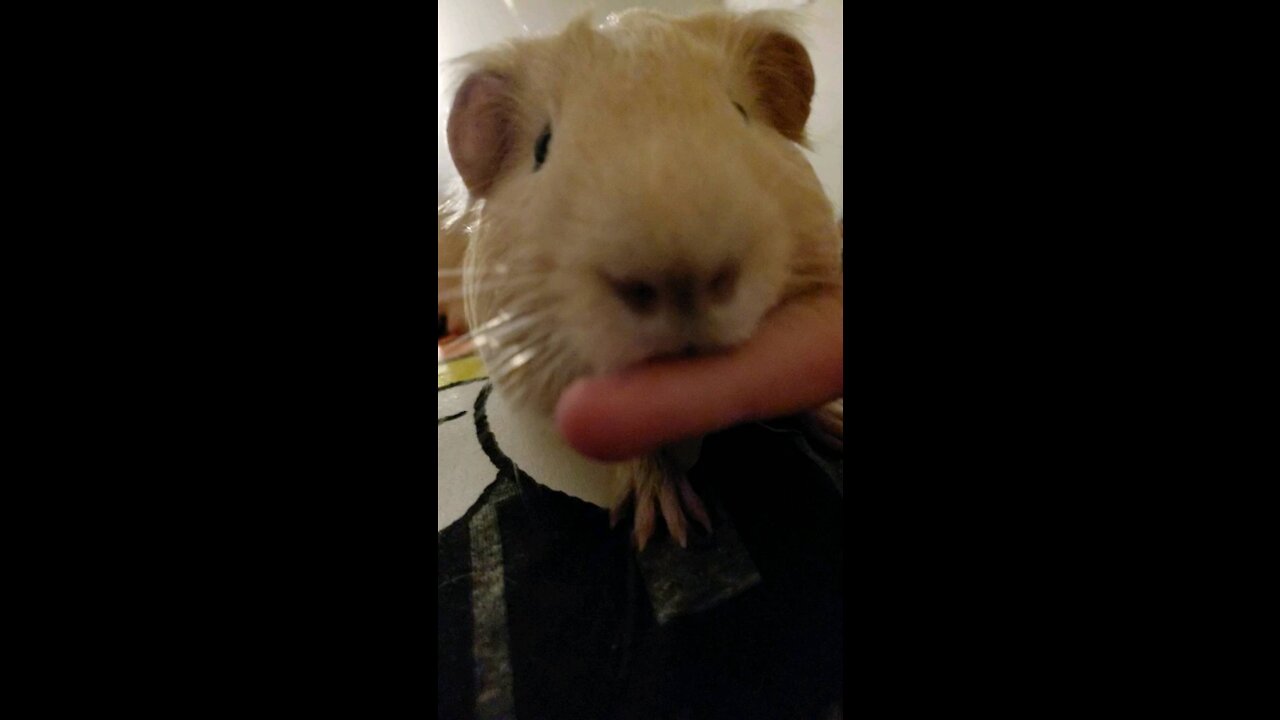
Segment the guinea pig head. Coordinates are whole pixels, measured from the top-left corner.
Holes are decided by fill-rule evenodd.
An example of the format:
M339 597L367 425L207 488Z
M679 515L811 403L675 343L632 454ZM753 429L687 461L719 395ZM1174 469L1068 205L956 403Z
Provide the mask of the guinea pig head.
M521 40L465 58L469 71L456 93L447 128L450 152L476 206L465 281L469 321L493 378L509 394L548 410L564 386L579 375L609 372L652 358L717 351L747 341L766 312L788 296L839 276L839 242L832 208L801 150L814 87L813 70L804 47L771 15L710 14L681 20L634 10L595 28L582 19L556 37Z

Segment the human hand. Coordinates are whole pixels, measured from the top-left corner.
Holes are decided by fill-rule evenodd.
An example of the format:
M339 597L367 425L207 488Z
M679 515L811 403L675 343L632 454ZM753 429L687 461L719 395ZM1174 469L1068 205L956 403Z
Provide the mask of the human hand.
M653 363L613 375L582 379L572 384L562 395L556 409L556 426L571 446L587 456L606 461L618 461L646 454L668 443L702 435L739 423L799 413L843 396L843 287L793 298L766 315L753 339L730 353Z

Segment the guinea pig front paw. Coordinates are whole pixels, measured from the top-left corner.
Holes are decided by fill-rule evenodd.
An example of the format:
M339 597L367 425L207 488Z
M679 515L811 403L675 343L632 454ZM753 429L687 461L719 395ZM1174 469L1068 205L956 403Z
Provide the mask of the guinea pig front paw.
M704 528L709 535L712 531L710 519L704 504L691 487L683 473L673 471L668 465L653 456L620 464L622 495L610 511L610 526L616 526L628 505L634 504L633 541L642 552L655 531L656 523L656 510L660 512L671 535L682 548L688 548L688 524L686 512Z

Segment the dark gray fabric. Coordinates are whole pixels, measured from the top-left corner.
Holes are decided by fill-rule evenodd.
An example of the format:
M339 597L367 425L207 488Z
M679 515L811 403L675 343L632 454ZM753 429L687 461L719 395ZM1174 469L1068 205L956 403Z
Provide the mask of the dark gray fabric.
M661 529L639 557L631 545L627 523L610 530L605 510L542 486L507 461L488 429L484 408L488 389L478 396L474 417L479 439L497 468L495 482L469 512L438 535L439 718L594 718L821 718L842 695L842 475L838 461L813 450L787 423L742 427L709 437L689 478L711 512L715 531L709 538L696 531L687 550L679 549Z

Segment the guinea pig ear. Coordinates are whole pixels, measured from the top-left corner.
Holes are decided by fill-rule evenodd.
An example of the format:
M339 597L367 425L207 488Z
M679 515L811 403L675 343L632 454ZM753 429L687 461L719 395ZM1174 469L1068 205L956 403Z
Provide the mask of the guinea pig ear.
M465 79L455 96L447 123L447 138L450 152L456 168L471 194L477 197L484 197L492 187L510 154L514 136L515 113L511 98L511 83L505 76L489 71L478 71Z
M798 143L805 144L804 130L811 111L811 102L815 88L815 73L808 53L803 45L792 36L778 30L766 30L759 35L748 54L751 80L758 93L758 107L764 112L766 120L784 136Z

